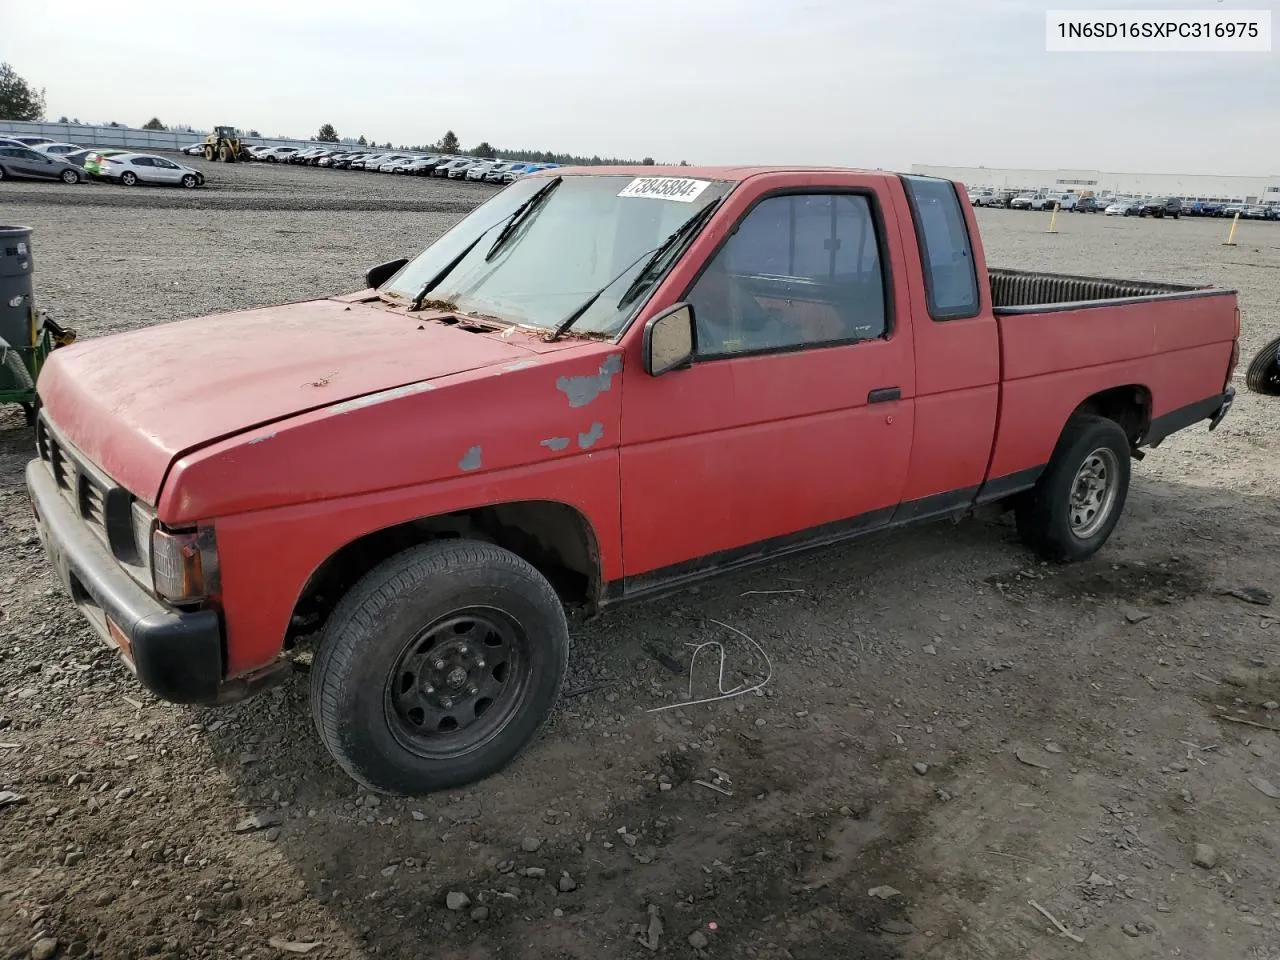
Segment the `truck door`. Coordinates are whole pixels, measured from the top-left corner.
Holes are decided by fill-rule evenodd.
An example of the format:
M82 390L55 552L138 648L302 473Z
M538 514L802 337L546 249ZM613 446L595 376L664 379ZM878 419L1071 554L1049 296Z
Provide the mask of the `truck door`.
M971 240L977 234L970 207L961 201L963 187L946 180L905 175L899 201L906 206L901 221L906 225L909 254L903 269L910 294L916 372L915 443L897 522L948 513L973 502L984 482L991 456L999 401L1000 357L999 336L990 298L981 246Z
M652 378L632 366L623 390L621 490L624 566L628 592L810 544L838 539L888 522L900 498L911 448L914 377L908 301L891 268L902 257L901 238L875 187L881 180L849 174L798 177L774 174L753 178L733 193L660 292L668 304L685 300L694 306L698 350L693 366Z

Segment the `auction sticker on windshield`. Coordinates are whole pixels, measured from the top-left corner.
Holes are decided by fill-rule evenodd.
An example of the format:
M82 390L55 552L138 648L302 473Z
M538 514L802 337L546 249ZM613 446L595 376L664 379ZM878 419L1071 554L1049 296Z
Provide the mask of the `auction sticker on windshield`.
M692 202L710 185L709 181L684 178L653 177L633 179L617 196L621 197L638 197L664 199L681 202Z

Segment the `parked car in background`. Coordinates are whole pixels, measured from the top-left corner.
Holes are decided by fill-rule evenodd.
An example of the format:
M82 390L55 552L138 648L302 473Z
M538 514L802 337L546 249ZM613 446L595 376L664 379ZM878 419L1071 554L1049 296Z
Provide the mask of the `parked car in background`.
M85 160L83 167L86 172L92 176L98 176L101 162L103 159L122 154L128 152L123 150L107 149L91 151Z
M288 162L289 158L298 152L298 148L285 146L271 146L263 149L260 153L256 154L257 158L272 163Z
M516 164L506 171L503 176L503 182L507 183L511 183L521 178L544 168L543 165L534 163Z
M49 155L62 156L84 149L80 145L60 142L52 142L38 145L34 148L38 151Z
M459 158L447 165L445 169L445 175L451 179L461 179L465 177L467 170L477 162L474 158Z
M19 178L61 180L68 184L75 184L84 180L84 173L80 167L67 161L61 157L51 156L25 146L0 145L0 179Z
M11 138L28 147L35 147L43 144L47 144L57 142L50 138L38 136L19 135L15 135Z
M427 176L441 161L441 158L432 156L414 158L405 165L402 172L407 175Z
M1142 202L1138 211L1138 217L1147 217L1162 218L1169 217L1177 220L1181 213L1181 200L1176 197L1154 197Z
M1242 215L1242 218L1262 220L1275 220L1280 219L1280 205L1276 204L1258 204L1248 206Z
M99 165L99 177L129 186L144 184L157 184L178 185L188 188L194 188L205 183L204 175L196 170L164 157L137 153L124 153L103 159Z
M83 149L72 153L62 155L62 159L79 167L83 170L85 168L86 162L92 151L87 149Z
M182 148L181 152L186 155L191 156L203 156L205 144L202 142L198 142Z
M1033 199L1031 209L1041 211L1050 211L1057 207L1062 210L1072 210L1078 198L1076 194L1068 193L1056 193L1052 194L1043 194Z
M362 160L368 155L361 152L353 152L334 159L329 166L335 169L350 169L356 161Z
M465 178L470 181L483 181L487 172L496 165L496 161L485 159L480 159L465 169Z
M405 164L412 162L415 158L411 156L404 156L396 155L379 165L378 172L385 173L392 173L403 172L402 169Z
M501 162L491 165L485 172L483 178L486 182L497 183L501 183L505 182L505 174L514 167L523 166L521 163L506 161L508 162Z
M1070 209L1072 212L1093 213L1102 210L1103 206L1097 198L1090 196L1088 197L1080 197L1073 205Z
M991 207L1004 206L1006 201L1002 199L1002 195L994 190L985 190L979 192L971 198L971 202L974 207Z
M1043 200L1044 194L1024 193L1012 198L1009 203L1009 209L1025 210L1029 210L1033 209L1033 204L1038 200Z

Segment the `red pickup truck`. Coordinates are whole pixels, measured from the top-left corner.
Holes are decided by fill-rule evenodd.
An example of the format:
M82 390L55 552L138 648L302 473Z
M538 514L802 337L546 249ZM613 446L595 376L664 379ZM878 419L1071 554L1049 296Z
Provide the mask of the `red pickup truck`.
M418 793L469 783L500 768L528 743L555 704L570 653L565 604L597 609L782 554L995 503L1014 509L1020 535L1045 558L1074 561L1098 550L1118 522L1130 480L1130 462L1180 428L1220 421L1233 402L1239 316L1231 290L988 269L963 186L944 180L846 169L680 168L554 170L518 181L483 204L417 257L371 268L359 293L177 322L78 343L53 353L39 380L38 454L26 476L43 541L72 599L151 691L170 701L212 703L243 697L280 677L317 633L310 676L314 719L322 741L349 775L379 791Z

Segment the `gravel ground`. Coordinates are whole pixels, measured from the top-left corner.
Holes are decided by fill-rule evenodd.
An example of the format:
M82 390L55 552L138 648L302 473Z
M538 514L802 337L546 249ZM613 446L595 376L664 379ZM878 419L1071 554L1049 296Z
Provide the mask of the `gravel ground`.
M1110 545L1096 559L1063 569L1036 563L1000 518L934 525L792 561L576 625L570 691L545 735L507 771L468 791L411 802L367 796L337 771L312 735L303 678L243 704L215 710L169 706L144 694L54 588L32 526L20 475L33 443L16 408L0 414L0 788L0 851L0 957L425 957L453 960L644 957L807 958L1280 958L1280 736L1253 723L1280 729L1280 658L1272 630L1280 611L1226 594L1249 586L1277 591L1277 403L1245 394L1219 431L1178 434L1138 465L1128 510ZM34 226L40 302L88 336L163 320L354 289L365 266L417 250L490 189L360 173L212 164L206 192L5 184L0 219ZM1245 223L1229 248L1224 221L1142 221L1064 214L1054 235L1044 214L980 211L990 260L1011 267L1208 282L1240 289L1245 359L1280 327L1280 224ZM775 673L761 694L694 709L648 712L685 695L687 681L654 659L658 649L689 670L689 643L723 640L732 672L759 676L752 648L711 619L739 629L767 649ZM707 657L695 669L694 691L713 689L715 664ZM1033 900L1084 944L1057 931Z

